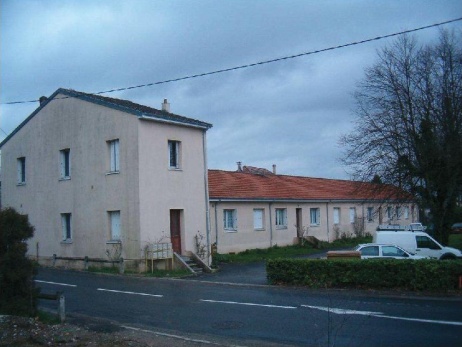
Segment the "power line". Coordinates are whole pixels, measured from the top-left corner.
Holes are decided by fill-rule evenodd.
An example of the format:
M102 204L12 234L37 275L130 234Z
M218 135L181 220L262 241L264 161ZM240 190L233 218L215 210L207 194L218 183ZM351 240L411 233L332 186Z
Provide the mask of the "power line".
M117 88L91 93L94 94L104 94L116 92L147 87L190 79L202 77L232 71L249 68L281 61L320 53L339 49L362 44L370 42L410 33L436 27L462 20L462 17L417 28L402 31L395 33L379 36L376 37L348 43L312 51L297 54L258 62L214 71L197 74L171 79L126 87ZM2 103L0 104L9 105L37 102L39 100L29 100L27 101L17 101Z

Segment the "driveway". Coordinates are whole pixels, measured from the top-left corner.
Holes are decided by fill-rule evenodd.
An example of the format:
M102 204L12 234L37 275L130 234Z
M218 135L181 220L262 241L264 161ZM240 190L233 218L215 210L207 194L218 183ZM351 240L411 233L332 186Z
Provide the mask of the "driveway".
M221 263L219 266L219 271L214 273L205 273L198 276L188 277L189 280L204 281L218 283L227 283L249 285L247 284L256 285L267 285L266 268L266 262L251 263ZM325 257L327 251L322 251L319 253L298 257L301 258L316 258Z

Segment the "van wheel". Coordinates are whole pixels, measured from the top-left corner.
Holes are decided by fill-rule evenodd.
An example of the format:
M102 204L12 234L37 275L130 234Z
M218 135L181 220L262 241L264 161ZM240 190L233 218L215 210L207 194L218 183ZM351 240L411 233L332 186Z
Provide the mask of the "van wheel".
M456 260L457 258L452 254L445 254L439 259L444 260Z

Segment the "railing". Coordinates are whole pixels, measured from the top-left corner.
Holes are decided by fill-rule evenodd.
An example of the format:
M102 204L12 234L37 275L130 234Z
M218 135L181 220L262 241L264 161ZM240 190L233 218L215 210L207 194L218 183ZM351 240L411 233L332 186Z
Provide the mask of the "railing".
M58 311L57 311L60 322L64 322L65 320L65 298L63 293L58 291L56 294L50 294L40 293L38 296L39 299L47 300L51 300L58 301Z

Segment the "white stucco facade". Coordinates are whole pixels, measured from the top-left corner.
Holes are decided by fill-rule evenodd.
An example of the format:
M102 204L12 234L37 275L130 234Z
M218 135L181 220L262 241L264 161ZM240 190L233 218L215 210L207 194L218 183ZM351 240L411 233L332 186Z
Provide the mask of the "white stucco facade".
M29 254L40 259L50 258L54 253L59 257L76 257L107 258L106 252L116 246L121 247L123 259L142 259L145 244L160 241L169 242L171 225L170 210L176 210L181 217L181 253L194 252L194 237L198 231L205 235L207 231L206 212L208 205L206 190L205 134L210 125L199 121L191 122L183 117L174 117L165 112L158 117L144 116L142 110L131 110L124 104L114 106L109 98L98 97L93 100L90 95L66 90L59 90L43 104L1 144L2 156L2 208L12 207L22 214L28 214L30 223L36 228L34 236L29 242ZM169 140L178 143L178 167L172 169L169 164ZM64 151L67 156L69 176L62 177ZM115 155L110 145L117 141L117 163L111 162ZM70 235L66 235L65 219L70 216ZM19 176L24 169L25 180L21 183Z

